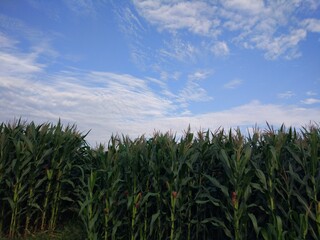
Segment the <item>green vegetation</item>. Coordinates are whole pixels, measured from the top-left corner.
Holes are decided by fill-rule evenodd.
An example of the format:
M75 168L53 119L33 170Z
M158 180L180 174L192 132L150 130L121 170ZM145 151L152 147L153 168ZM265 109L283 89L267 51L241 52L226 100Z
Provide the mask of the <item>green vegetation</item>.
M237 239L319 239L320 233L320 129L318 125L304 128L300 131L282 126L277 131L270 127L263 132L256 130L246 138L239 130L226 132L223 130L192 133L188 130L180 139L170 134L155 133L150 139L143 137L133 140L127 137L112 136L107 146L89 147L85 139L86 135L79 132L75 126L63 126L60 121L55 125L47 123L39 125L18 121L0 125L0 239L142 239Z

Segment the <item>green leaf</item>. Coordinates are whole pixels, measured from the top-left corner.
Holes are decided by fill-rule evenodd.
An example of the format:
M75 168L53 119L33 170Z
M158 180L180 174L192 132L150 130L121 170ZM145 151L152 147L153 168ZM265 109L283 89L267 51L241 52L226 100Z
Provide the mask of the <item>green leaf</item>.
M281 220L280 216L277 215L276 218L277 234L277 236L279 240L282 239L283 229L282 222L282 218Z
M248 145L244 150L245 152L244 156L240 159L240 172L242 173L244 172L249 161L250 161L251 155L252 150L251 149Z
M267 230L264 228L261 230L261 233L263 237L264 240L270 240L273 238L269 238Z
M221 157L224 169L229 179L231 180L233 179L232 170L230 163L229 158L226 153L224 149L221 149Z
M36 182L34 189L37 189L48 179L45 177L41 179Z
M99 212L95 212L94 216L92 217L94 218L89 219L89 229L92 229L93 230L95 226L97 226L96 222L97 222L99 216Z
M64 197L60 197L61 200L65 201L74 202L74 200L69 197L65 197L67 196Z
M232 239L233 239L232 233L231 232L227 227L224 222L214 217L210 219L213 220L209 222L214 226L221 227L222 227L223 231L224 231L225 235Z
M7 200L9 203L12 211L14 209L15 205L12 199L8 197L4 198L3 199L3 200Z
M303 239L305 239L308 232L308 218L307 214L299 214L300 226L300 232L302 233L303 237Z
M159 195L159 193L148 192L145 196L144 194L141 204L142 205L146 204L144 203L148 201L150 197L155 197Z
M248 215L251 221L255 231L257 239L259 234L260 230L260 227L258 225L257 220L254 214L250 213L248 213Z
M216 187L220 189L227 199L228 198L229 198L228 188L219 183L219 181L215 178L205 174L202 175L204 176Z
M153 214L151 219L150 226L150 230L149 234L150 236L152 235L155 221L159 218L160 214L160 210L158 210L157 213Z
M266 178L264 174L260 169L256 169L256 174L262 184L263 190L267 190L267 183Z
M61 183L67 183L68 184L73 188L76 186L74 184L71 180L67 179L63 179L62 178Z
M40 206L36 203L31 203L30 206L31 206L41 211L42 211Z
M115 237L118 227L120 227L122 224L122 222L118 220L117 222L116 220L116 222L112 229L112 239L116 239L116 237Z
M196 200L195 202L200 205L205 204L209 202L209 200Z
M295 171L294 173L291 163L289 163L289 173L291 177L302 185L305 185L305 183L299 176Z

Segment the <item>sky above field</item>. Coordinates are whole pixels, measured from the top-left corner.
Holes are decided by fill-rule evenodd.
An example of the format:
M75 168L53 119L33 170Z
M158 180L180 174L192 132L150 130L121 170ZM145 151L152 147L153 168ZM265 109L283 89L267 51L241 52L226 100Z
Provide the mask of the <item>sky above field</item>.
M56 123L60 117L64 124L75 122L81 132L91 131L87 138L91 144L107 142L112 134L124 134L134 138L144 134L147 138L156 130L163 132L170 131L179 135L190 126L192 131L211 129L215 131L218 127L247 129L257 125L262 128L268 123L276 127L282 125L300 127L320 120L320 0L161 0L24 0L0 0L0 122L7 122L17 118L38 123L49 122Z

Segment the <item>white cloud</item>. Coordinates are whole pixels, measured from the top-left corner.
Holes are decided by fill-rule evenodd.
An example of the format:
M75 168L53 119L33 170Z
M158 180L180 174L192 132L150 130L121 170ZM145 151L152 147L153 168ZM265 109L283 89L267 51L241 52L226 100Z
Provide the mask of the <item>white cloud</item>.
M8 53L0 52L0 97L1 121L7 121L11 119L20 117L38 122L55 121L60 118L66 123L77 123L78 127L84 131L92 130L88 138L90 142L107 140L112 133L136 133L144 123L158 119L170 117L177 115L190 113L188 106L189 102L210 100L204 88L200 87L199 80L207 78L209 71L199 70L189 75L186 86L176 95L169 91L166 82L151 78L138 78L128 74L119 74L108 72L85 71L74 68L68 71L64 70L51 75L47 72L43 65L38 63L38 57L45 53L36 50L28 54L15 51ZM149 86L155 85L156 89ZM129 129L136 126L136 129ZM144 130L138 134L143 134Z
M36 62L36 55L31 53L32 54L22 54L14 55L4 52L0 52L0 76L6 73L16 74L27 73L32 73L41 71L44 66L43 64L40 64Z
M313 91L309 91L305 93L309 96L313 96L317 95L317 93Z
M196 58L199 52L197 48L191 43L183 40L177 37L173 37L172 41L168 42L165 43L166 47L159 50L159 53L161 57L169 58L174 59L185 62L190 61L194 61Z
M67 7L75 13L79 15L90 15L92 16L96 14L96 11L94 2L91 0L63 0Z
M65 122L75 122L82 131L92 130L88 138L91 143L107 141L112 133L122 133L137 136L144 133L151 134L155 128L163 131L172 130L179 132L187 128L190 123L192 127L214 128L220 127L252 126L256 123L263 124L267 121L273 124L283 124L299 126L311 120L317 120L320 113L319 108L301 108L293 106L268 105L255 101L223 111L203 114L193 115L188 107L189 102L209 101L213 99L201 85L201 79L207 79L211 72L206 70L198 70L188 76L185 86L174 95L168 88L165 82L150 78L140 78L127 74L119 74L107 72L82 71L76 68L72 71L61 71L53 75L46 73L45 64L39 64L39 58L44 54L55 55L54 51L45 51L46 43L36 47L31 47L25 52L18 52L8 41L9 37L3 36L1 40L9 49L0 52L0 97L1 121L6 121L16 117L21 117L39 122L50 121L55 121L60 117ZM161 53L166 56L180 60L188 61L194 59L198 52L198 48L191 43L175 37ZM304 32L294 29L288 34L283 34L277 39L279 47L276 52L270 55L274 57L289 53L305 36ZM164 26L171 30L186 29L196 34L209 34L216 28L212 26L208 29L204 27L200 32L197 20L199 9L195 8L194 16L190 13L186 13L185 20L189 15L190 19L186 24L178 23L175 28L171 28L169 23L164 22ZM243 25L247 27L246 34L241 41L246 41L254 47L258 47L259 42L252 41L252 37L259 32L250 25ZM273 36L268 29L268 34L264 35L267 44L260 46L265 51L270 51L268 45L274 41ZM6 29L14 28L18 22L3 21L0 14L0 27L7 25ZM225 88L235 88L242 84L242 80L236 79L224 85ZM150 8L162 2L150 1L138 1ZM302 102L308 104L318 103L319 99L309 98ZM201 17L211 19L216 18L209 15L210 10L203 10L206 14ZM151 88L149 84L156 84L162 91L157 91ZM24 33L28 32L24 26L18 24L18 30L24 29ZM42 35L34 32L33 37L40 39ZM196 6L209 6L208 3L200 3ZM173 78L182 78L178 71ZM171 1L171 4L177 4L181 1ZM277 26L270 23L265 29L271 26ZM195 27L190 23L195 22ZM180 14L181 10L175 10Z
M35 81L31 79L24 79L17 77L13 77L9 78L1 77L0 86L1 97L0 98L0 107L3 113L2 117L14 116L43 121L54 121L60 117L65 121L78 123L85 131L89 130L92 126L97 126L92 132L92 134L102 134L109 135L113 132L121 132L123 126L132 122L139 122L144 120L164 117L171 114L175 107L172 101L161 96L150 89L147 84L148 80L139 79L129 75L122 75L104 72L89 72L85 74L77 74L65 72L50 78L50 82Z
M215 43L211 48L211 50L215 56L225 56L229 55L230 51L228 46L226 42L222 41Z
M189 33L201 36L205 35L216 42L219 36L225 36L224 33L228 33L229 38L219 42L212 47L211 51L218 56L229 54L229 48L224 41L231 42L252 49L258 49L264 52L264 56L268 59L272 60L281 57L292 59L301 56L298 46L300 42L306 38L308 32L319 32L319 19L303 19L302 15L297 14L301 11L316 11L319 5L318 0L310 0L306 1L298 0L285 0L281 1L271 0L267 1L259 0L236 0L214 1L183 1L179 0L175 1L159 0L160 1L144 0L134 0L133 2L139 14L159 29L175 33L178 31L187 29Z
M60 35L53 32L42 32L30 27L20 20L20 19L8 17L8 16L0 14L0 29L3 29L3 32L0 32L0 57L3 62L0 65L4 71L16 71L16 73L23 71L26 72L31 72L40 71L45 65L45 58L41 59L44 61L40 64L36 63L39 56L50 57L51 62L55 58L61 56L51 47L51 42L54 37ZM24 48L24 52L20 51L18 43L23 42ZM19 37L20 41L18 41L11 36Z
M267 122L276 127L282 124L299 128L310 122L316 120L320 114L320 109L314 108L301 108L294 106L266 104L262 104L258 101L253 101L246 104L235 107L224 111L195 115L190 115L190 112L186 112L187 116L168 117L150 120L139 123L133 123L126 126L124 131L134 137L141 135L141 133L146 133L147 137L151 135L154 130L158 130L165 132L170 130L178 134L182 134L185 129L190 125L193 131L196 131L202 129L208 129L215 130L220 127L222 127L226 129L240 127L243 129L252 127L256 124L261 127L265 126Z
M315 32L320 32L320 19L307 19L302 22L302 26L304 26L308 31Z
M188 83L179 96L169 95L162 95L149 87L150 82L161 85L163 84L155 79L145 78L139 78L126 74L117 74L109 72L87 72L74 70L72 72L64 71L54 76L47 75L47 81L37 81L31 78L23 78L19 76L0 76L0 106L1 112L0 121L7 121L17 117L38 122L55 121L60 117L64 123L76 123L79 129L84 132L92 129L87 139L93 145L97 142L107 142L112 134L121 133L134 137L144 134L148 137L156 130L166 131L170 130L181 134L190 124L193 129L215 129L221 126L226 128L233 127L250 127L256 124L263 126L267 120L270 124L279 125L283 123L297 127L317 119L320 114L320 108L300 108L296 106L265 104L255 101L222 111L203 114L193 115L188 108L179 106L185 101L185 105L190 101L203 101L210 100L206 92L199 84L195 78L202 79L206 74L200 71L190 74Z
M190 102L203 102L212 100L213 98L207 94L207 91L197 83L194 81L188 81L185 87L185 88L182 89L179 94L179 102L186 104ZM186 107L189 105L181 105Z
M1 32L0 33L0 48L12 48L19 42L9 37Z
M295 94L291 91L287 91L283 93L279 93L278 96L279 98L288 99L294 96Z
M254 13L256 14L262 11L264 7L264 1L262 0L223 0L222 3L225 7L237 10L246 11L244 12Z
M120 24L120 28L125 34L129 36L133 36L139 39L141 36L138 34L140 33L144 31L145 31L143 24L141 23L139 19L130 8L129 6L125 6L127 7L120 8L118 7L116 12L117 16L121 23Z
M170 1L172 2L164 1L142 0L134 0L134 3L139 13L151 22L159 27L159 29L165 29L169 30L174 31L181 29L186 29L194 33L204 35L210 34L214 33L214 28L219 25L219 21L212 17L210 17L214 15L216 9L204 2L200 1L190 1L186 2L180 1Z
M186 84L184 88L180 90L177 98L177 102L179 103L181 108L187 108L189 103L192 102L204 102L213 100L213 97L209 96L206 90L200 85L199 80L203 80L207 78L212 73L209 71L203 70L199 70L189 75L188 74L188 79ZM188 110L183 110L186 111Z
M314 11L319 7L320 3L320 1L318 0L304 0L306 1L301 1L302 3L303 4L309 8L310 10Z
M252 126L256 123L262 126L266 121L272 124L280 125L280 124L284 123L288 125L298 126L306 123L310 121L315 119L316 114L320 113L320 109L311 109L299 108L295 106L286 106L270 104L262 104L258 101L252 101L252 102L223 111L214 113L203 114L200 118L205 119L212 119L214 125L216 121L222 125L220 126L240 126L247 125ZM209 121L207 124L209 125Z
M320 99L312 98L308 98L306 99L305 99L301 101L303 104L307 104L308 105L320 103Z
M130 6L130 3L124 1L119 4L119 1L111 1L118 24L118 28L124 35L127 41L130 51L131 59L133 63L143 70L147 68L150 61L150 55L152 55L151 50L143 42L144 35L146 30L145 31L145 26L141 23L141 19Z
M15 37L17 35L24 40L28 40L26 42L38 44L40 42L48 41L48 40L53 33L51 32L42 32L35 29L27 25L22 21L20 19L9 17L0 13L0 28L2 28L3 32L2 34L6 33L5 34L6 38L12 39L14 44L14 39L10 38L9 34L14 33Z
M211 73L211 71L205 70L199 70L193 73L188 75L188 79L191 80L200 80L208 78L208 77Z
M282 55L284 55L288 58L290 59L295 58L300 56L300 54L297 49L297 45L298 45L300 41L304 40L306 38L307 32L303 29L294 29L296 30L292 30L289 34L283 34L279 36L274 38L270 38L270 36L263 35L252 38L252 41L256 46L258 48L266 51L265 56L268 59L275 59Z
M239 79L235 79L231 81L225 84L224 83L224 88L230 89L234 89L240 86L243 82L243 81Z

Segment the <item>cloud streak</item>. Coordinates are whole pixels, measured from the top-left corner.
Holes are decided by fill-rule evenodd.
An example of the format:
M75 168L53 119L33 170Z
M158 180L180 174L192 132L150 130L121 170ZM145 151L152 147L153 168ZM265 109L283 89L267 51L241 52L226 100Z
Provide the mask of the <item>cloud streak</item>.
M231 81L225 84L224 83L224 88L229 89L234 89L240 86L243 82L243 81L239 79L235 79Z
M180 1L174 1L170 2L146 0L135 0L134 3L136 7L141 13L144 17L148 19L150 22L159 26L159 29L166 29L171 31L175 31L181 29L186 29L193 33L203 35L212 34L214 30L215 26L219 25L219 21L214 20L209 17L216 12L214 8L208 8L208 6L205 2L199 1L192 1L188 2Z
M268 105L255 101L223 111L194 115L178 115L173 112L180 108L178 103L174 98L168 99L152 91L148 86L148 80L140 79L130 75L101 72L90 72L79 74L65 72L50 79L50 82L38 82L31 79L23 80L17 77L7 79L1 78L0 85L0 106L2 113L1 121L8 121L7 116L27 119L39 122L48 121L56 121L60 118L65 122L76 123L82 131L92 130L88 137L91 144L98 142L106 142L113 133L121 133L136 137L142 134L151 135L154 130L166 131L170 130L180 133L190 124L193 128L209 128L214 129L222 126L226 128L239 126L250 127L256 124L264 124L266 120L272 124L279 125L283 123L299 127L320 115L320 110L316 108L303 108L296 106ZM202 99L201 91L196 95L190 91L185 90L183 97L191 96L191 100L197 100ZM96 86L87 83L88 79L94 80ZM194 81L191 81L189 90L193 87ZM308 100L309 104L314 100Z
M278 98L287 99L288 99L294 96L295 94L291 91L285 91L287 92L280 93L278 94Z
M222 41L215 43L211 48L211 50L215 56L219 57L222 56L228 56L230 52L229 48L226 42Z
M13 74L9 71L2 72L0 84L0 96L1 121L9 121L14 117L41 122L51 121L56 122L60 117L64 123L76 123L81 130L85 132L92 129L87 139L92 144L109 141L111 134L122 133L134 137L144 134L150 137L154 130L170 131L181 133L190 125L196 130L203 128L215 129L221 126L226 128L233 127L250 127L257 123L262 125L267 121L273 124L279 125L283 123L299 127L320 115L320 108L303 108L296 106L288 106L269 104L263 104L258 101L254 101L227 110L202 114L193 114L188 108L188 101L207 101L211 99L200 85L200 81L205 81L211 71L199 70L189 75L187 83L178 95L158 92L150 88L150 84L158 84L161 88L167 89L163 82L153 78L138 78L128 74L118 74L110 72L84 71L73 69L73 71L61 71L53 75L46 74L47 81L39 81L44 73L35 71L32 76L26 77ZM318 103L317 99L306 99L305 104ZM240 81L229 82L229 87L237 85ZM35 59L28 64L37 66ZM20 72L29 73L24 67ZM3 60L0 64L3 68Z
M138 79L129 75L120 75L104 72L89 72L81 76L79 74L75 76L71 73L64 73L56 76L48 82L37 82L33 80L25 80L15 77L11 78L6 81L2 79L0 85L1 98L0 99L0 107L4 116L13 116L42 121L54 121L60 117L65 121L70 122L75 122L86 129L90 128L98 124L100 127L94 129L93 134L100 132L110 136L111 132L122 132L122 127L131 122L139 122L143 120L158 118L167 116L174 108L172 102L152 92L148 87L145 80ZM94 86L90 86L86 84L88 79L93 79L93 81L100 83L100 87Z
M204 86L203 82L208 80L213 71L199 68L186 74L171 69L173 76L169 79L181 83L179 88L174 92L169 89L168 72L162 71L162 79L148 76L144 77L105 71L82 70L75 68L49 72L46 62L40 61L44 55L52 59L59 55L50 46L50 42L43 33L30 29L20 21L0 15L0 27L8 31L12 28L18 29L28 41L25 51L19 51L15 45L19 42L0 32L0 106L1 112L0 121L8 121L15 117L39 122L56 121L60 118L66 123L76 123L82 131L92 130L88 137L91 144L108 141L112 133L123 133L135 137L144 133L149 136L155 130L181 132L187 128L189 124L194 128L208 128L215 129L221 126L226 128L239 126L250 127L256 124L263 124L267 121L278 126L283 123L299 127L311 120L317 119L320 114L319 101L312 92L306 93L309 97L300 102L300 105L279 105L262 103L256 100L222 111L207 110L206 114L193 114L190 107L191 103L214 101L214 96L209 95L209 91ZM229 0L218 4L219 1L165 1L133 0L140 17L130 8L124 8L126 15L122 15L123 25L128 26L121 30L136 40L131 49L136 52L137 61L145 62L148 57L143 54L140 38L146 30L141 21L141 16L162 31L169 31L172 35L163 47L152 52L165 59L173 59L187 63L196 59L201 48L208 48L210 53L218 57L224 57L230 54L229 44L238 44L248 48L257 48L264 51L266 58L275 59L284 56L292 58L299 55L298 44L307 37L308 32L318 32L319 22L315 19L298 20L291 27L288 16L297 8L285 5L276 5L274 1L257 1ZM204 38L206 42L200 48L191 41L185 41L178 32L181 30ZM88 14L84 8L88 6L89 14L94 14L95 9L92 5L92 1L80 1L72 11ZM223 85L225 89L234 89L243 84L242 80L235 79ZM220 41L219 36L221 31L230 31L231 41ZM279 35L275 29L282 26L291 28L286 34ZM277 7L281 8L277 16L271 19L271 12ZM293 96L291 92L279 93L279 97L285 98Z
M182 0L173 1L159 0L161 1L143 0L134 0L133 3L139 14L161 31L166 30L175 34L184 30L194 35L202 36L206 36L215 42L211 50L214 55L219 56L224 56L229 54L229 49L225 42L219 40L219 36L223 33L231 33L229 41L249 49L258 49L263 51L265 58L271 60L283 57L290 59L296 58L300 56L298 48L299 43L307 37L308 32L320 32L320 20L315 18L307 19L299 18L295 13L299 11L315 11L319 6L319 2L312 0L308 1L296 0L293 1L289 0L280 1L272 0L267 1L259 0L237 0L215 1L180 1ZM286 29L286 31L280 33L277 29Z
M311 105L312 104L319 104L320 103L320 99L314 98L308 98L301 101L303 104Z

